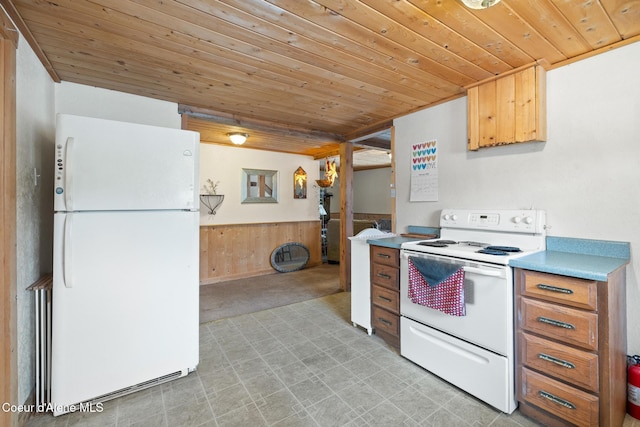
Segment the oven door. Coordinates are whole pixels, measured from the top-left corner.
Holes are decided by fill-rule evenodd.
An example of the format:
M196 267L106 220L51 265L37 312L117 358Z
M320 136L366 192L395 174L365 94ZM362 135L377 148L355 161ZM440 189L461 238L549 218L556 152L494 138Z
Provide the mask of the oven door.
M401 250L401 270L400 311L403 316L468 342L505 356L511 356L513 352L513 281L510 267L435 255L409 250ZM408 295L408 260L410 256L430 259L442 262L452 263L462 266L465 271L465 298L466 316L452 316L431 308L413 303Z

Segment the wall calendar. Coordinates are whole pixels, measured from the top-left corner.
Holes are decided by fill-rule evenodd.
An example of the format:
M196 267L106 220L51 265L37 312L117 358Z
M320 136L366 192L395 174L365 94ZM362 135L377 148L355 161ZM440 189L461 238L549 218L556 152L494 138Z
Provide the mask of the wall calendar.
M426 142L412 144L411 157L411 181L410 202L425 201L438 201L438 195L437 140L431 140Z

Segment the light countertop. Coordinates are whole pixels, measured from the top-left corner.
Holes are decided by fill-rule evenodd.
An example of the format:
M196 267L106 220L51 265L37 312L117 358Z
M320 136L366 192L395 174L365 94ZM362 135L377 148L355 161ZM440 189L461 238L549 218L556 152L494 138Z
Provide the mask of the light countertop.
M394 237L378 238L374 238L367 240L367 243L373 245L393 248L400 249L403 243L421 240L426 240L422 239L413 237L393 236ZM419 226L409 226L407 232L409 233L432 234L439 235L440 232L438 228Z
M630 243L626 242L583 239L548 236L546 240L546 251L540 252L511 260L508 264L513 267L579 278L601 281L606 281L610 273L629 263L630 257ZM373 237L366 242L373 245L400 249L403 243L424 239L399 236L377 238ZM415 226L408 226L408 233L439 234L439 228Z
M629 242L608 241L555 237L547 237L547 250L545 251L510 260L509 265L513 267L598 281L607 281L608 275L614 271L629 263L630 255L630 246Z

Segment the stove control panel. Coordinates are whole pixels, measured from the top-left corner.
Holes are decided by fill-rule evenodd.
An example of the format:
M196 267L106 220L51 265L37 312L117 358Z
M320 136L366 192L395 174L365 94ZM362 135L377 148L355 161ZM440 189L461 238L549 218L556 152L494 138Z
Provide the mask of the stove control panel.
M452 209L443 209L440 220L440 226L444 228L458 228L499 231L521 233L528 233L539 234L544 233L546 221L545 212L540 210L474 210Z
M500 215L495 213L491 214L485 214L473 213L469 215L469 225L487 226L491 226L491 225L495 226L499 225L500 221Z

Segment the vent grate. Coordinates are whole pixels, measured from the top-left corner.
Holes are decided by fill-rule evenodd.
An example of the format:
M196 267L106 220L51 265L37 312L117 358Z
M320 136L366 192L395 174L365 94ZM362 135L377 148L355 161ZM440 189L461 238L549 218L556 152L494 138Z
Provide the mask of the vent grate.
M188 371L176 371L176 372L150 380L117 390L91 399L80 403L84 404L89 404L107 401L148 388L168 382L181 377L187 375Z

